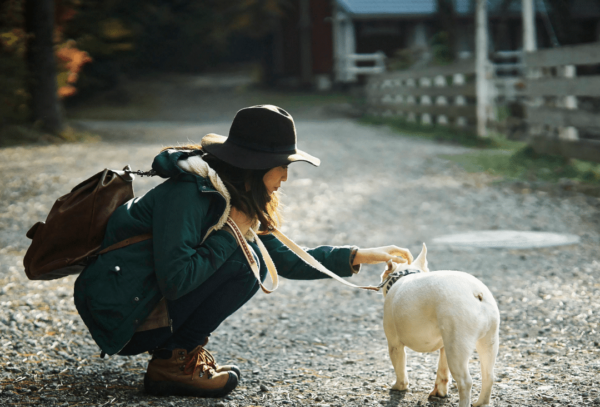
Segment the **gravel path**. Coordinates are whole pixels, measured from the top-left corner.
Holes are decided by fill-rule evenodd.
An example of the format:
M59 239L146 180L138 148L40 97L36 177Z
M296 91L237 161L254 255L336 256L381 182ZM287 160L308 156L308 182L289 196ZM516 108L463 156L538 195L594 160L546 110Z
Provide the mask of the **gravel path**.
M148 356L99 358L99 351L77 314L72 299L74 277L46 282L27 281L22 269L22 258L30 242L23 235L33 223L44 218L55 199L81 180L105 167L147 168L160 146L197 139L209 131L227 135L228 123L199 124L87 122L88 127L105 134L103 143L2 149L0 157L0 405L277 406L393 406L456 405L459 398L453 384L449 400L427 400L435 378L437 355L408 352L409 392L390 392L394 378L382 326L382 295L354 290L329 280L303 282L283 281L278 291L271 295L260 293L218 329L208 347L221 363L235 362L243 371L242 384L230 396L219 400L145 396L141 385ZM600 199L573 194L548 194L496 183L484 174L466 174L438 156L459 153L467 149L399 136L382 127L366 127L344 119L298 121L300 147L323 159L320 169L304 164L293 164L284 192L286 223L283 231L302 245L355 244L364 247L393 244L409 248L417 255L421 244L446 233L495 229L537 230L580 235L581 244L566 247L530 250L460 250L429 245L430 269L461 269L480 278L494 293L501 311L501 341L493 399L497 406L565 406L600 405L600 324ZM373 284L379 282L380 268L371 266L352 279L354 283ZM476 353L470 366L474 381L473 398L481 386ZM141 195L159 181L145 178L136 180L136 192Z

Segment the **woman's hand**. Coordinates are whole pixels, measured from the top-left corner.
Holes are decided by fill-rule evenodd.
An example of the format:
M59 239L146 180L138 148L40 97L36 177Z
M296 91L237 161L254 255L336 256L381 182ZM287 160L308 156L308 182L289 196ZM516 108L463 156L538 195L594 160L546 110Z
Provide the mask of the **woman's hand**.
M229 216L236 224L244 236L246 235L252 224L252 219L248 215L243 212L238 210L234 207L232 207Z
M382 247L365 249L359 249L353 261L353 265L364 264L373 264L386 263L389 261L396 263L406 263L411 264L413 260L413 256L408 249L402 248L395 246L386 246Z

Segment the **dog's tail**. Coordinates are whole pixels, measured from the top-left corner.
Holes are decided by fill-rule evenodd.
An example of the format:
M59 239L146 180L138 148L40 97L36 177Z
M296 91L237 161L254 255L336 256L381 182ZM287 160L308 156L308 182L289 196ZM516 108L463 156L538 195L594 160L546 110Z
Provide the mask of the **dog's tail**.
M427 252L427 248L424 242L422 250L415 260L413 261L412 265L424 272L429 272L427 259L426 258Z

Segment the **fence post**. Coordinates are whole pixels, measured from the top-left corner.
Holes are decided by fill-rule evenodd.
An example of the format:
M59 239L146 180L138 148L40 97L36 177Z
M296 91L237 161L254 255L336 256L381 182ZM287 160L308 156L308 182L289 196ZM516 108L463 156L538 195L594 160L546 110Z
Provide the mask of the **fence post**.
M570 126L568 127L559 127L559 138L569 140L576 140L579 138L578 131L575 127ZM567 109L572 110L577 109L577 96L567 96L559 100L558 105ZM576 70L574 65L567 65L558 70L559 75L568 78L575 78L576 74Z
M356 53L356 44L354 23L353 23L352 19L348 18L345 23L345 28L344 32L345 40L344 40L346 48L345 47L346 63L346 77L349 82L355 82L357 79L357 74L353 70L356 64L355 60L351 57Z
M522 0L522 13L523 35L523 50L526 52L532 52L536 50L535 24L535 20L534 5L533 0Z
M434 78L435 86L440 87L446 87L446 79L444 75L439 75ZM449 123L448 117L444 114L437 116L437 121L436 119L437 124L448 125ZM444 105L442 106L448 105L448 100L446 96L437 96L436 101L435 100L436 105Z
M453 86L460 86L466 84L465 75L463 74L454 74L452 82ZM466 97L462 95L459 95L454 98L454 104L458 106L466 106ZM466 117L459 116L455 120L455 125L464 127L467 126L468 121Z
M421 124L426 124L428 125L433 124L432 114L426 112L421 114ZM431 79L427 77L423 77L418 81L421 88L427 88L431 87L432 83ZM431 96L427 95L423 95L419 97L420 101L420 105L432 105Z
M487 17L486 0L477 0L476 19L476 83L477 105L477 135L480 137L487 137L487 117L489 90L487 74L488 66L487 27Z

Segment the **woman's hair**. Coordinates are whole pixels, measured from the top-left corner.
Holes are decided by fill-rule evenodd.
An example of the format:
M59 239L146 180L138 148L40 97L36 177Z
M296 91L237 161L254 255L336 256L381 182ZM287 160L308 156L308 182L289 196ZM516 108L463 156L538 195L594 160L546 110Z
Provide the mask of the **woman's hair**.
M257 218L260 222L260 226L259 233L264 234L275 227L279 227L282 221L282 217L279 208L279 200L276 192L270 195L263 181L263 177L271 169L259 170L252 170L239 168L225 162L211 154L204 152L202 158L219 176L225 185L231 197L230 205L243 212L253 219ZM200 144L189 144L179 146L165 147L161 151L170 149L183 150L203 150Z

